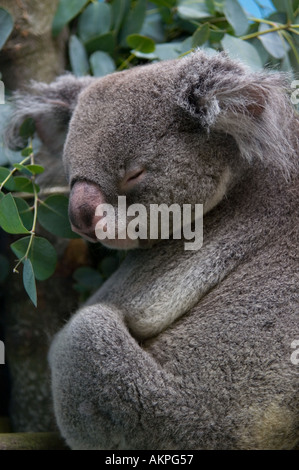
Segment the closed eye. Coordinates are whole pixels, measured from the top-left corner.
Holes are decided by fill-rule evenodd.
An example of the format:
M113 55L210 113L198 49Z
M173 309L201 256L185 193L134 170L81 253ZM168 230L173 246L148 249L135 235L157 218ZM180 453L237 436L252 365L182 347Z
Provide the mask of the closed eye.
M120 188L122 191L126 191L131 189L138 183L143 180L144 177L146 173L144 168L140 168L132 170L126 173L120 184Z

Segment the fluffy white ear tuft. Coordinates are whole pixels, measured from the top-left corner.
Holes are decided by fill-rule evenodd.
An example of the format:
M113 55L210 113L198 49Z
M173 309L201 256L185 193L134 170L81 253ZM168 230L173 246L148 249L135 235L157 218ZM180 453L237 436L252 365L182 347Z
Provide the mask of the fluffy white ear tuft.
M94 81L94 77L89 77L77 78L69 74L57 78L52 84L32 82L25 92L16 92L12 99L14 109L12 117L7 127L5 134L5 142L7 146L14 149L24 147L24 142L20 134L20 128L25 119L30 118L34 120L37 133L44 145L53 153L59 155L62 151L67 131L69 122L81 91Z
M195 119L199 120L201 126L209 132L214 131L232 135L238 144L242 156L250 162L257 158L265 163L284 171L287 177L298 164L297 154L299 146L299 118L291 104L287 91L290 87L289 78L286 74L266 71L260 72L253 72L248 68L240 63L230 59L223 52L213 56L207 56L202 51L198 51L182 60L181 68L184 72L178 98L178 105Z

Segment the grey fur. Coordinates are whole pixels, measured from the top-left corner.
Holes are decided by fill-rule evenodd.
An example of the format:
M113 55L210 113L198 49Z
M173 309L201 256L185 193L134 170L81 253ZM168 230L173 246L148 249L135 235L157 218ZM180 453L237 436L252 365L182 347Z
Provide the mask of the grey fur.
M298 184L299 180L298 145L299 122L285 92L287 77L268 72L254 73L239 63L229 60L223 53L209 58L199 51L183 59L159 63L107 76L87 85L75 103L64 150L64 162L70 184L79 179L98 184L108 202L116 205L121 173L137 166L146 167L146 179L127 195L129 203L204 203L207 212L204 218L204 246L197 252L183 251L183 240L161 241L147 250L138 249L130 252L120 268L55 337L49 355L52 372L53 402L58 425L68 444L75 449L289 449L299 444L298 367L291 362L291 343L299 338L298 317L299 298L298 293ZM54 102L43 112L39 97L37 105L32 97L32 115L38 107L44 123L48 114L50 121L61 112L59 103ZM220 202L215 198L224 174L229 175ZM69 77L63 83L71 91L75 81Z

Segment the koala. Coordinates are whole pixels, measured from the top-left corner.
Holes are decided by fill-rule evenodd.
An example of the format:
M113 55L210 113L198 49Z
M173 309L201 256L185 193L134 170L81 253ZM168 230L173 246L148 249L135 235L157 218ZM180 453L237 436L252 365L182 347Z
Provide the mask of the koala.
M30 115L35 121L38 134L46 145L55 145L55 151L63 153L63 162L70 188L69 216L74 230L90 241L98 241L95 232L99 217L95 212L99 204L107 203L113 206L118 218L118 195L126 196L128 205L138 203L148 208L153 204L203 204L203 246L197 250L184 250L184 239L132 239L119 237L102 241L109 248L129 250L120 267L54 337L49 353L54 412L61 434L72 449L153 449L157 450L234 449L294 449L299 443L299 369L291 360L293 340L299 339L298 251L299 229L298 195L299 171L299 119L288 98L288 77L277 72L265 71L255 72L223 53L212 56L198 50L183 58L136 67L100 78L61 76L52 84L33 84L29 94L17 96L15 116L10 126L9 141L16 142L21 121Z

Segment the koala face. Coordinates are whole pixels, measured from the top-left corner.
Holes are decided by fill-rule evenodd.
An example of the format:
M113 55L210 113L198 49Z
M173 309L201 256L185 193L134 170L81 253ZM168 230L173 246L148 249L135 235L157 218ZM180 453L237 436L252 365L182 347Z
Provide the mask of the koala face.
M284 91L288 85L285 76L278 73L254 72L222 53L211 57L199 50L184 58L138 67L101 78L62 76L50 85L35 83L29 94L16 96L17 108L9 128L7 142L18 143L20 126L26 116L35 119L37 131L46 148L55 153L64 149L64 166L71 187L69 213L74 230L92 241L96 241L95 228L101 216L95 214L99 204L109 204L115 208L115 219L118 219L118 196L125 196L127 205L142 204L147 210L151 204L166 205L203 204L205 214L217 205L234 184L256 163L267 166L269 171L275 171L289 177L297 164L295 153L297 132L292 131L297 118ZM152 242L150 235L145 241L124 239L116 234L116 239L102 242L114 248L135 248L139 246L150 246Z
M97 80L85 90L81 94L71 121L64 151L64 163L72 190L70 200L70 218L75 230L91 239L95 239L94 228L98 219L95 215L96 206L101 203L113 204L117 215L118 195L126 196L128 205L139 203L148 208L150 204L204 204L206 208L210 208L222 198L231 180L231 157L238 155L238 148L231 137L215 133L207 133L198 120L190 117L178 104L179 85L176 77L178 70L157 64L119 73ZM117 240L107 240L109 246L125 248L136 247L136 243L131 240ZM221 197L216 195L223 186Z

